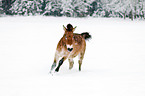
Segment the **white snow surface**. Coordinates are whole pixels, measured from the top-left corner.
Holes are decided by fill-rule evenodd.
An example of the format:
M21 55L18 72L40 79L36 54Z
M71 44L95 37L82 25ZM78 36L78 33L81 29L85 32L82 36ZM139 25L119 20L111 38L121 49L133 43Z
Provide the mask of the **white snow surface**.
M36 16L32 17L4 17L0 18L0 96L145 96L145 22L139 20L133 21L121 19L117 19L93 18L81 18L51 17L47 17ZM78 71L78 58L74 59L75 63L73 69L69 70L68 60L65 61L61 67L59 72L53 74L53 76L49 73L51 65L52 65L56 48L58 42L63 35L64 34L63 25L67 25L70 22L73 26L77 26L75 33L89 32L92 36L91 40L87 42L86 50L81 72Z

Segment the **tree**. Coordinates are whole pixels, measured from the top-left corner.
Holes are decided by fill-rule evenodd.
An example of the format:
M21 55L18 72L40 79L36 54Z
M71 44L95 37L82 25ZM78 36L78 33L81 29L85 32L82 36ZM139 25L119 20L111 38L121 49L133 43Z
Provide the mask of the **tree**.
M60 12L62 12L61 4L62 6L62 1L60 0L45 0L45 3L46 5L44 10L46 11L42 14L45 15L50 15L57 16L61 16L64 15Z
M73 12L74 14L73 10L74 12L74 6L72 4L72 0L64 0L64 3L63 1L61 6L62 10L62 14L65 16L70 17L74 16Z
M101 16L102 10L103 12L102 4L100 0L95 0L91 2L90 5L88 12L89 12L90 16L92 16L96 17Z
M145 4L144 0L137 0L135 3L135 11L134 16L135 20L137 18L144 18L144 10L145 12L144 7L144 2Z
M144 0L102 0L103 4L104 4L103 8L109 10L110 10L116 13L116 14L113 15L117 15L118 13L119 17L120 17L120 16L124 18L128 17L133 20L134 19L138 18L142 13L142 17L144 15L143 6L144 6L143 4Z
M145 0L3 0L1 1L0 2L0 14L13 15L27 15L25 16L34 15L45 15L58 16L77 17L84 17L88 16L99 17L97 16L106 17L115 17L128 18L133 19L131 20L138 18L144 18L145 10Z
M12 15L10 8L12 7L12 4L16 1L14 0L2 0L2 6L3 10L6 15Z
M87 0L62 0L64 1L60 3L59 7L61 10L61 14L65 15L63 16L74 17L83 17L88 15L88 11L90 4L89 6L90 0L85 1Z
M42 4L43 0L31 0L33 1L29 0L16 0L13 4L11 10L13 14L18 15L16 14L23 15L34 15L39 14L43 11Z
M2 2L1 0L0 3L0 17L3 13Z
M42 15L45 11L46 6L47 2L47 0L42 0L39 2L40 4L39 3L40 7L39 5L40 15Z
M71 3L73 7L72 8L73 12L73 16L76 17L86 17L88 15L88 11L90 7L91 0L72 0L72 3Z
M62 6L62 0L52 0L51 3L51 8L50 12L51 10L51 15L56 16L62 16L64 14L61 14L62 9L61 4Z

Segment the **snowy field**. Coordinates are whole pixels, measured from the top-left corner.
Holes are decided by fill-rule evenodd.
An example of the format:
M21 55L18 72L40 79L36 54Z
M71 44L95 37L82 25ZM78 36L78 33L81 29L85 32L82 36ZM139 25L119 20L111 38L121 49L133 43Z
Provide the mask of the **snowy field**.
M59 18L51 17L43 17L1 17L0 20L0 96L145 96L145 21L134 21L119 19L113 19L91 18L73 18L57 17ZM78 58L75 58L75 62L73 70L69 70L68 61L67 59L60 69L59 73L54 74L53 76L49 74L50 68L53 62L56 47L59 40L62 36L64 32L62 26L67 24L70 23L74 26L77 26L75 33L90 32L92 39L87 43L87 47L83 63L81 72L78 71Z

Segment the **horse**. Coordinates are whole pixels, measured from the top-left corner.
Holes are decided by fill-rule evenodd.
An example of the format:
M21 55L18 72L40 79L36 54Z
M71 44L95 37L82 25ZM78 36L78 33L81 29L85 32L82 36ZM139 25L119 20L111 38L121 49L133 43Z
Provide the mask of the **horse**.
M63 27L64 31L65 31L63 36L58 43L57 46L55 54L54 61L51 67L50 74L51 72L54 68L55 68L58 61L60 57L61 57L61 58L57 67L55 70L55 72L58 72L60 68L60 67L67 58L69 62L69 69L72 69L73 67L74 62L73 59L74 58L77 56L79 57L78 64L79 62L79 71L81 71L82 60L83 60L86 48L86 40L88 40L92 37L91 36L88 32L80 33L82 34L72 33L75 31L76 27L72 28L74 27L70 24L67 24L66 28L63 24Z

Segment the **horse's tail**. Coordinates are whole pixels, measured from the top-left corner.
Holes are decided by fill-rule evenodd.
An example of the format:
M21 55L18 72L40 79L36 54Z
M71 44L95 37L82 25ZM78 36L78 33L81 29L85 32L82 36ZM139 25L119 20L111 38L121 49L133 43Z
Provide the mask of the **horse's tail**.
M88 40L92 38L92 37L88 32L85 32L81 33L81 36L86 40Z

